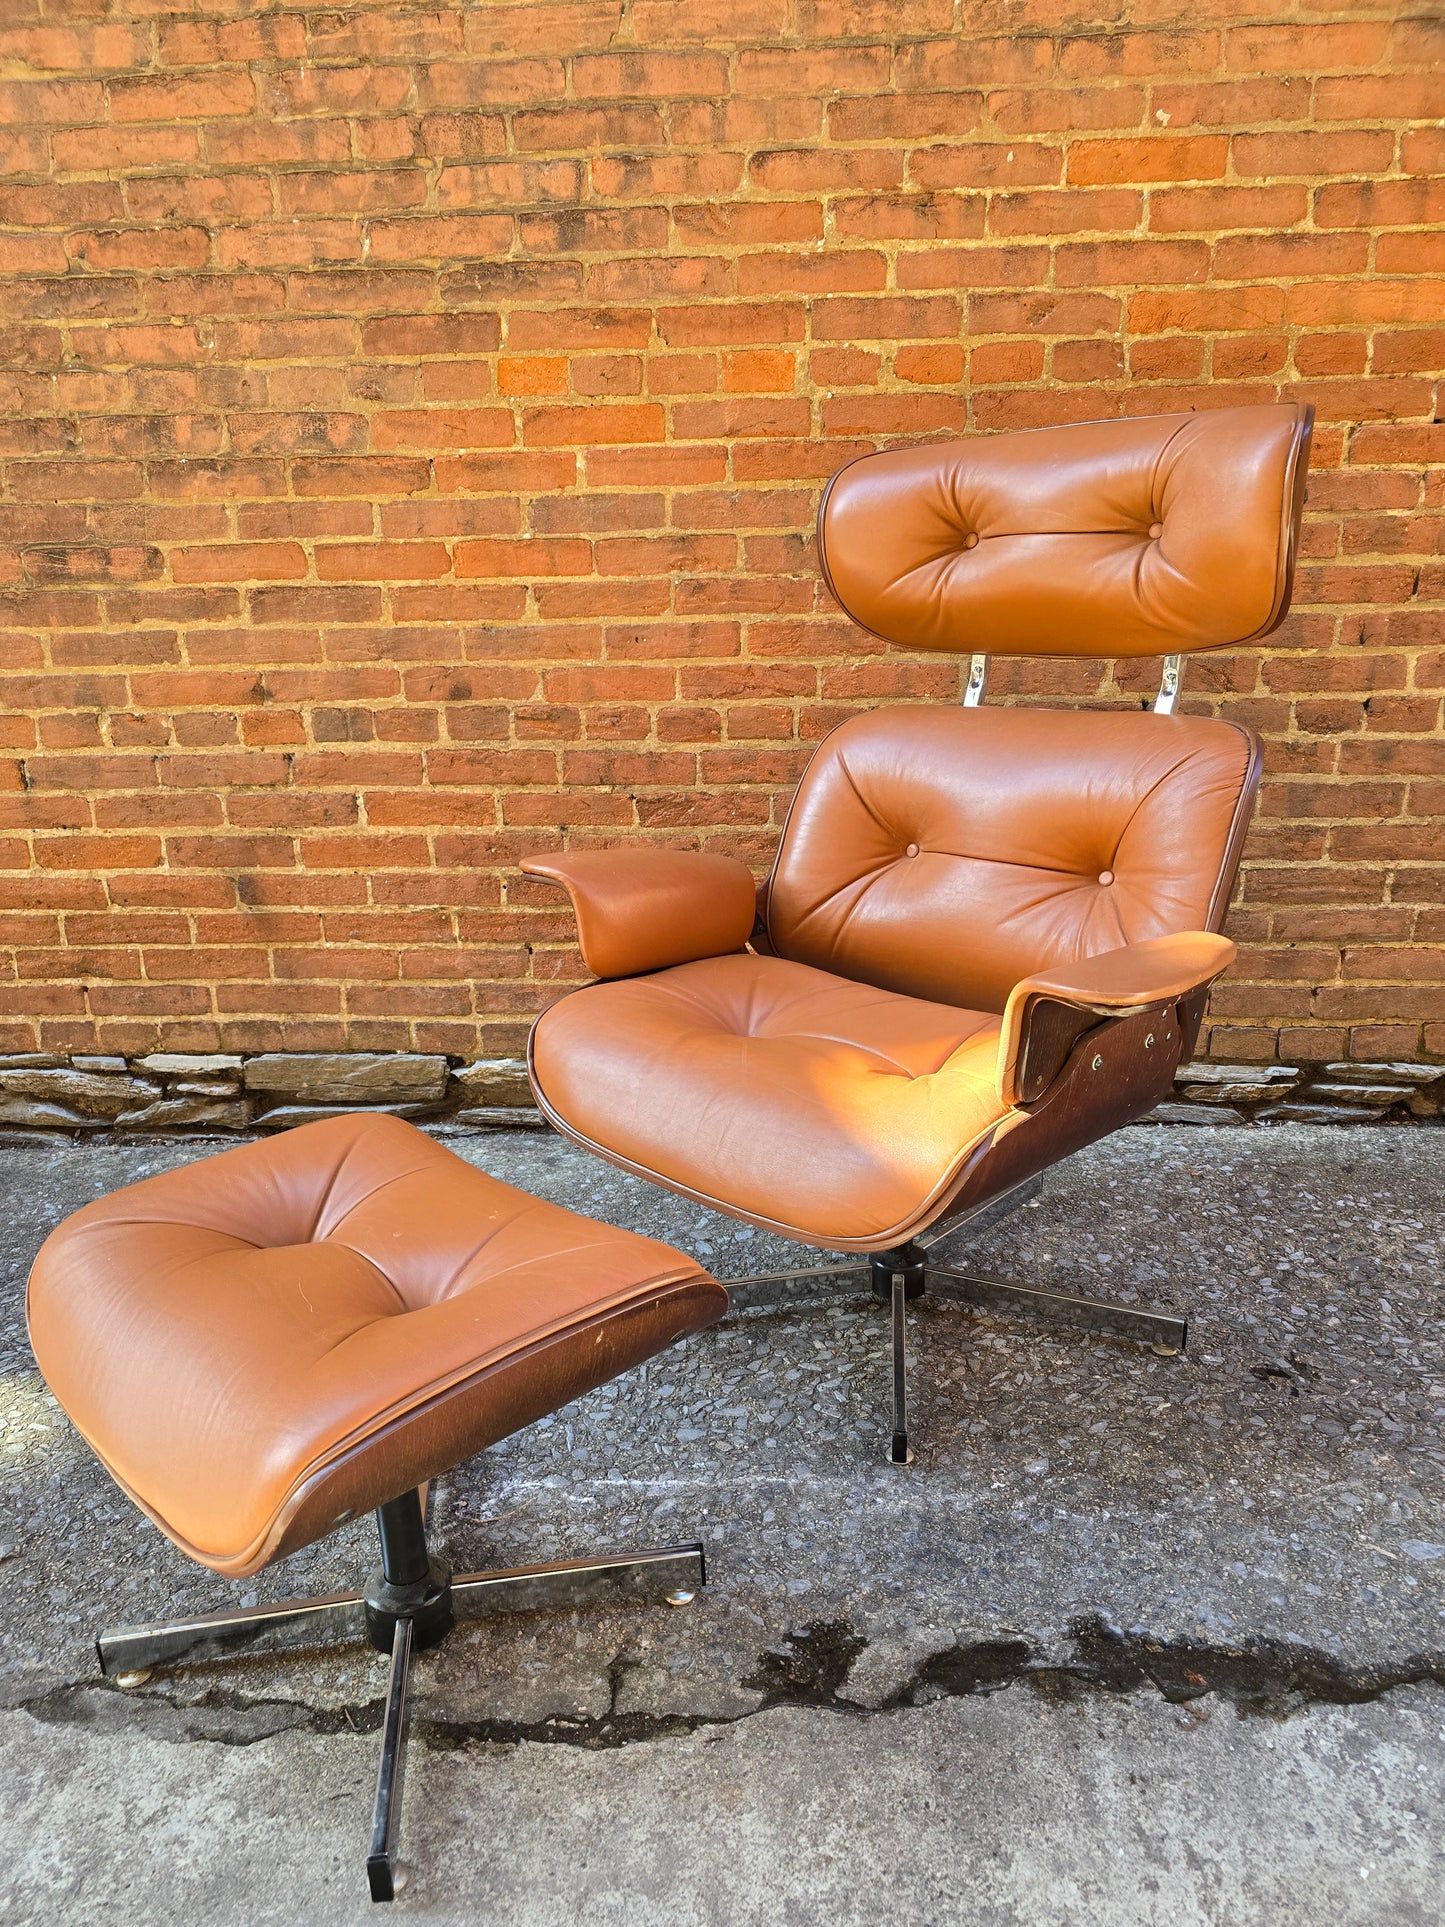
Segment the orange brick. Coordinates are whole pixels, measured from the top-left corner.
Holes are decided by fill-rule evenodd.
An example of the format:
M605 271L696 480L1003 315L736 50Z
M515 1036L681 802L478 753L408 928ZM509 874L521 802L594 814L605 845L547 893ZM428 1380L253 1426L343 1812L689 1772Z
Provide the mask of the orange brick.
M923 384L957 384L963 380L966 353L961 346L950 344L925 347L907 346L899 349L895 358L895 372L901 380Z
M497 363L497 384L500 393L512 395L553 395L566 394L569 386L569 365L565 358L536 356L532 357L502 356Z
M796 377L796 360L793 354L781 351L754 350L737 352L724 356L721 382L724 390L734 393L748 394L792 392Z
M141 24L70 7L6 27L0 105L0 745L0 1048L520 1050L531 1013L583 975L568 912L515 869L528 850L644 841L734 853L763 871L808 748L861 706L958 700L960 662L895 650L846 621L819 584L812 531L819 489L842 463L882 443L1296 395L1319 411L1294 610L1278 637L1191 663L1185 701L1261 731L1267 776L1230 925L1244 945L1205 1045L1219 1058L1445 1056L1445 764L1440 373L1445 150L1435 105L1443 37L1426 16L1299 19L1285 6L1147 9L1075 31L1041 0L965 9L937 0L737 0L726 25L684 0L513 0L465 10L377 2L361 11L180 10ZM1138 704L1149 665L998 661L990 701Z
M1128 182L1209 181L1224 176L1229 144L1222 136L1161 136L1132 140L1081 140L1072 145L1067 156L1066 179L1071 183L1085 186Z

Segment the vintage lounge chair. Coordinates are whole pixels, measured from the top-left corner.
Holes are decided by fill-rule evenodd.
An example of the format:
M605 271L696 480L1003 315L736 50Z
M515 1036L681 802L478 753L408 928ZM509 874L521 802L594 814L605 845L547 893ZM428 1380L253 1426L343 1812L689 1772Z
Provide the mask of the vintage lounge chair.
M1031 1308L1175 1350L1184 1344L1184 1320L1142 1308L1096 1304L930 1265L928 1245L1073 1151L1148 1113L1192 1052L1210 984L1236 955L1221 934L1260 770L1259 743L1242 726L1173 713L1183 654L1259 641L1288 610L1313 411L1284 404L1098 422L892 450L854 460L832 479L819 510L818 541L825 577L841 605L863 628L903 647L971 655L962 707L893 707L847 720L818 747L791 805L770 877L759 892L740 861L644 847L538 856L521 866L570 892L584 962L599 980L560 999L535 1022L528 1054L538 1105L564 1135L615 1164L740 1219L818 1248L860 1254L892 1312L895 1404L890 1459L907 1462L904 1303L923 1292ZM1153 713L981 707L988 655L1166 658Z

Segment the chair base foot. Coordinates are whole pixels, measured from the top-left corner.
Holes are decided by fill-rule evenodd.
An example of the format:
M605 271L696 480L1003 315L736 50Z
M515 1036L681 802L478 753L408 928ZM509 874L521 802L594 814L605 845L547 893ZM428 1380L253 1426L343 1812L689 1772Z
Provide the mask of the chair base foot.
M1140 1344L1164 1348L1165 1356L1185 1351L1187 1340L1187 1318L1147 1306L1128 1306L949 1268L929 1266L926 1273L928 1287L941 1297L1015 1315L1022 1315Z
M400 1820L406 1737L406 1705L413 1637L413 1621L403 1616L395 1621L377 1784L374 1801L371 1844L367 1860L368 1881L372 1902L394 1900L397 1889L396 1847Z
M855 1265L826 1266L760 1275L727 1284L731 1299L738 1308L780 1304L824 1280L869 1282L873 1296L891 1307L894 1424L887 1462L893 1465L912 1464L906 1419L907 1377L905 1346L905 1306L930 1292L943 1299L970 1304L981 1309L1028 1317L1147 1346L1159 1357L1176 1358L1187 1349L1188 1318L1147 1306L1129 1306L1021 1284L929 1262L927 1251L914 1243Z
M101 1673L125 1689L141 1686L159 1669L231 1657L308 1648L328 1641L368 1639L375 1645L384 1618L390 1662L367 1876L373 1902L392 1901L404 1881L396 1857L404 1776L408 1676L413 1652L442 1639L455 1619L621 1602L687 1604L706 1583L705 1553L698 1543L449 1577L444 1562L427 1558L418 1526L424 1576L409 1587L377 1573L364 1593L340 1594L103 1633L96 1643ZM415 1594L415 1611L406 1610L409 1592Z

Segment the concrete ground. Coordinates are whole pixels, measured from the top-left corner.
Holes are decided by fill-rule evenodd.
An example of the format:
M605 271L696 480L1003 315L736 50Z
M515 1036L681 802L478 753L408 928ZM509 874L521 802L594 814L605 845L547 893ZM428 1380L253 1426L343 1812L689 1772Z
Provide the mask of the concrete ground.
M1190 1311L1186 1358L926 1302L912 1312L914 1467L884 1465L889 1363L882 1307L844 1294L741 1314L460 1468L436 1494L435 1529L457 1570L701 1536L713 1581L694 1604L464 1625L417 1665L402 1844L410 1875L394 1916L446 1922L1155 1924L1434 1923L1445 1919L1445 1356L1440 1262L1445 1135L1433 1128L1134 1129L1067 1162L1033 1203L955 1251L998 1275ZM11 1920L332 1923L372 1919L363 1872L385 1663L363 1646L165 1674L132 1694L98 1683L90 1641L97 1628L264 1597L350 1588L375 1557L366 1521L237 1586L188 1565L115 1491L42 1389L24 1339L21 1300L28 1263L45 1232L84 1200L220 1146L0 1146L6 1243L0 1386L0 1796L7 1819L0 1911ZM549 1136L521 1132L449 1140L467 1159L529 1189L688 1247L725 1278L807 1257L601 1166Z

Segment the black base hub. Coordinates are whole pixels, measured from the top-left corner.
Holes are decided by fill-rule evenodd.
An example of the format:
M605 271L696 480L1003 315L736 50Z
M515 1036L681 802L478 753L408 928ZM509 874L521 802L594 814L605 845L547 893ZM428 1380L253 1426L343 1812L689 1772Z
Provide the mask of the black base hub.
M411 1645L416 1651L438 1644L450 1629L454 1618L449 1565L428 1551L420 1493L413 1489L382 1505L376 1514L381 1548L381 1565L371 1576L363 1597L368 1638L379 1651L392 1654L397 1623L404 1618L412 1622Z
M869 1261L873 1296L882 1301L890 1301L894 1276L901 1273L904 1279L906 1301L911 1302L924 1296L926 1288L925 1253L916 1246L911 1244L892 1252L872 1256Z
M369 1578L363 1598L368 1641L378 1650L391 1655L397 1621L408 1617L412 1622L412 1643L415 1650L423 1650L441 1643L454 1624L450 1568L446 1561L431 1556L426 1579L405 1586L388 1583L382 1568L377 1566Z

